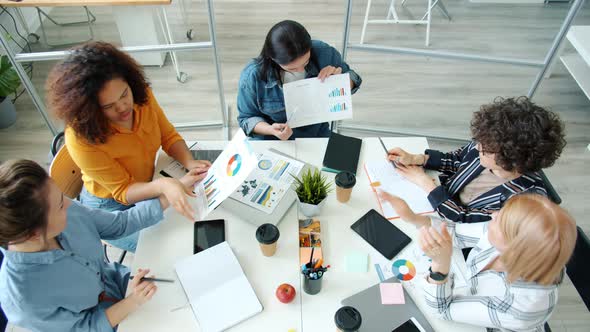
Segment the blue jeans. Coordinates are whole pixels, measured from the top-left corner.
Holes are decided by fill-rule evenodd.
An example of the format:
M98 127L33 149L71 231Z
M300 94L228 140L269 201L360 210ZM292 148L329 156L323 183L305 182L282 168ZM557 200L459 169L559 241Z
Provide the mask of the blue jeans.
M87 191L85 187L83 187L80 197L80 201L82 204L91 208L96 208L108 211L122 211L132 207L135 205L125 205L118 202L112 198L102 198L95 196ZM118 248L135 253L137 242L138 242L139 232L137 232L128 236L120 238L116 240L109 240L108 243Z

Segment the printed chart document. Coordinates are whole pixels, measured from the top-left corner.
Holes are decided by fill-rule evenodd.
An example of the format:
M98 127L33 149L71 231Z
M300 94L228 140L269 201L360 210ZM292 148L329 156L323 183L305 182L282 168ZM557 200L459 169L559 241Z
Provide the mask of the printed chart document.
M175 266L176 272L188 299L194 314L203 332L215 332L225 330L261 312L263 308L252 287L245 275L235 255L226 241L178 262Z
M308 125L346 119L351 119L353 115L350 85L350 78L348 73L344 74L328 76L322 83L318 78L311 78L284 84L283 89L287 119L287 123L291 128L295 128Z
M224 200L232 194L235 190L248 176L257 166L257 157L243 131L240 128L232 140L215 161L209 170L206 178L195 185L194 191L197 196L196 200L198 220L202 220Z
M286 193L291 190L291 186L294 180L293 176L297 176L304 165L303 163L288 157L267 150L257 155L258 162L255 168L243 182L234 192L231 197L243 203L269 214L273 212Z
M371 262L381 282L395 276L398 280L402 281L410 286L414 286L417 281L427 273L432 261L420 248L417 242L415 241L410 244L398 255L393 260L389 261L375 250L370 251ZM454 275L455 288L467 287L467 268L461 250L455 248L453 252L450 270Z
M365 163L365 170L374 190L381 190L404 199L412 210L417 214L434 212L433 208L427 198L427 194L419 187L402 176L397 173L390 161L384 159ZM377 197L384 217L391 220L400 217L389 203Z

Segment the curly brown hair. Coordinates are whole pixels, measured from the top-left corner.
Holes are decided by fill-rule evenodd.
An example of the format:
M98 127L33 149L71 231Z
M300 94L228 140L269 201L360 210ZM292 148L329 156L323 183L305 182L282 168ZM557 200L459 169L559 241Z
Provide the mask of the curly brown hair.
M535 104L526 97L506 98L497 97L491 104L482 105L479 111L475 112L471 124L471 132L474 139L482 145L483 152L494 153L496 164L507 171L515 170L521 174L538 171L544 168L552 166L559 156L566 144L564 126L558 115Z
M108 81L118 78L124 80L130 86L133 96L135 105L144 105L148 100L148 88L149 84L141 67L134 59L111 44L104 42L90 42L71 49L70 55L62 62L53 67L49 75L46 85L48 105L55 114L74 130L77 136L85 138L89 143L105 143L112 130L110 123L100 106L97 95Z

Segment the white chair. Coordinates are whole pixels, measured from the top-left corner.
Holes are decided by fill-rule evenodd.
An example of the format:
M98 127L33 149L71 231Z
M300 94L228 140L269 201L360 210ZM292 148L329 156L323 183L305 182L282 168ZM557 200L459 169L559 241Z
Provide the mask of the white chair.
M441 0L428 0L428 6L426 12L420 20L408 20L400 19L395 7L396 0L391 0L386 18L385 19L369 20L369 16L372 0L368 0L360 41L363 45L367 26L369 23L378 24L403 24L422 25L426 25L426 30L425 45L429 47L430 36L431 14L432 8L436 7L450 20L451 18L446 8ZM402 0L402 6L405 4L406 0Z

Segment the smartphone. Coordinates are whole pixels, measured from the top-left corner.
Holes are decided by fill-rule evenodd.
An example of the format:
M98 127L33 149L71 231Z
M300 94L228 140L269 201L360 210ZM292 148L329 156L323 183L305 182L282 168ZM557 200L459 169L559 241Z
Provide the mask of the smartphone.
M194 223L194 243L193 254L200 252L216 245L225 241L225 227L223 218L218 220L211 220L199 221Z
M424 328L419 324L415 317L411 317L410 319L402 324L392 331L393 332L425 332Z

